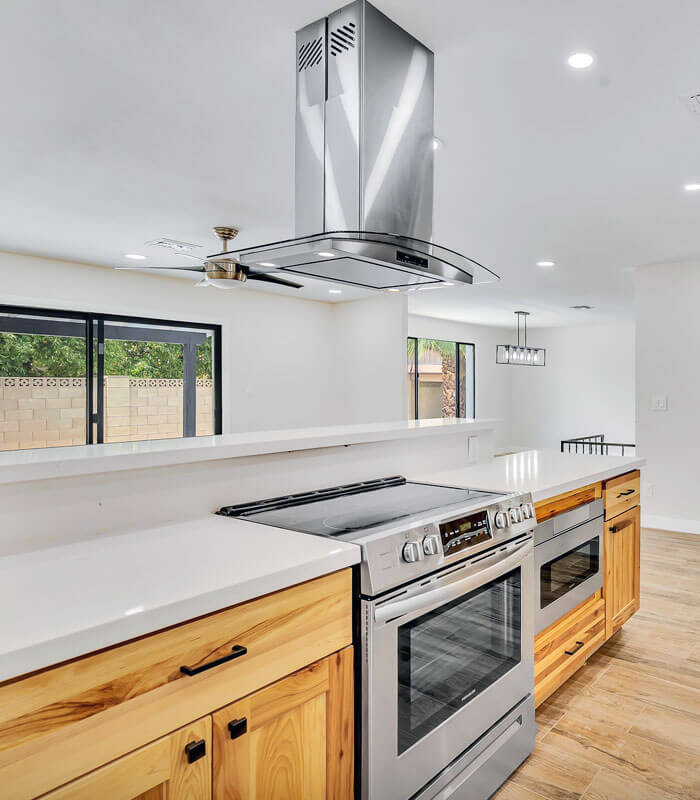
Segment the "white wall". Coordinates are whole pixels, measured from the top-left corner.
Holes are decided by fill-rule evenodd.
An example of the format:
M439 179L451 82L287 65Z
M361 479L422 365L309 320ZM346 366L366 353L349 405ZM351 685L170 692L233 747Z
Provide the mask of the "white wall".
M407 410L406 347L407 331L407 300L405 295L397 293L377 295L368 299L335 305L332 312L334 341L332 347L333 370L328 374L334 390L334 412L336 421L349 424L376 421L406 420Z
M511 368L495 364L496 345L511 340L512 331L500 328L475 325L415 315L408 315L408 336L435 338L475 344L475 378L476 386L475 411L477 418L493 418L502 420L495 433L495 451L501 451L509 449L511 445L511 397L510 378ZM403 385L407 385L405 375Z
M697 358L700 351L700 328L698 320L700 301L700 261L654 265L637 268L635 280L637 335L637 431L638 453L648 459L643 474L643 496L644 524L653 527L700 533L700 512L698 504L700 437L699 413L700 381ZM652 411L652 398L655 394L667 397L668 411Z
M603 433L608 441L634 443L635 439L635 325L631 322L622 324L528 330L528 343L546 348L546 365L542 367L507 367L512 377L512 443L514 447L528 448L532 447L559 448L561 439ZM514 340L512 334L506 341Z

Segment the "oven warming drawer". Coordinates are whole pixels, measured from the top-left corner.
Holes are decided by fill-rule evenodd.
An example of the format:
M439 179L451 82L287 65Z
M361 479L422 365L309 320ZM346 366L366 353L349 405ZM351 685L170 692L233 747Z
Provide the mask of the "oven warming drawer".
M444 771L409 800L471 800L490 797L503 784L505 776L510 775L534 749L536 732L534 697L530 694L524 701L513 709L494 725L488 732L447 767Z

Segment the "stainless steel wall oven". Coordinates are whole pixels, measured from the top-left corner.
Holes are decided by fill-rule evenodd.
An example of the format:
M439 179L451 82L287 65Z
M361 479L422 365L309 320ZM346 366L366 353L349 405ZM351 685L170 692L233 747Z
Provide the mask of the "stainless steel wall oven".
M554 517L538 525L535 532L535 568L536 576L535 625L537 634L574 608L602 587L603 565L603 500L599 499Z

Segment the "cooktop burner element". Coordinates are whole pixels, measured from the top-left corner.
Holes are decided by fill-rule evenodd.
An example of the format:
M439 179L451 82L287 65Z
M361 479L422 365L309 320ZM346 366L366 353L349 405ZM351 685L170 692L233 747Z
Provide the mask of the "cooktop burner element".
M218 514L251 519L256 522L285 529L332 537L346 536L397 520L438 508L495 497L494 493L411 482L400 476L342 486L333 488L222 508Z

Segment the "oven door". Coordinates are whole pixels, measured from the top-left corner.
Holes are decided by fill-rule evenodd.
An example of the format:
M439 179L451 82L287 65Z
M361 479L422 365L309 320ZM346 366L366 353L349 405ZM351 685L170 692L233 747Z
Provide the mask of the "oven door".
M362 795L365 800L405 800L417 792L503 717L534 690L533 648L533 547L531 538L446 569L384 599L363 602L363 714Z
M558 535L535 547L535 583L536 587L535 620L536 633L540 632L602 588L603 564L603 521L601 517Z

